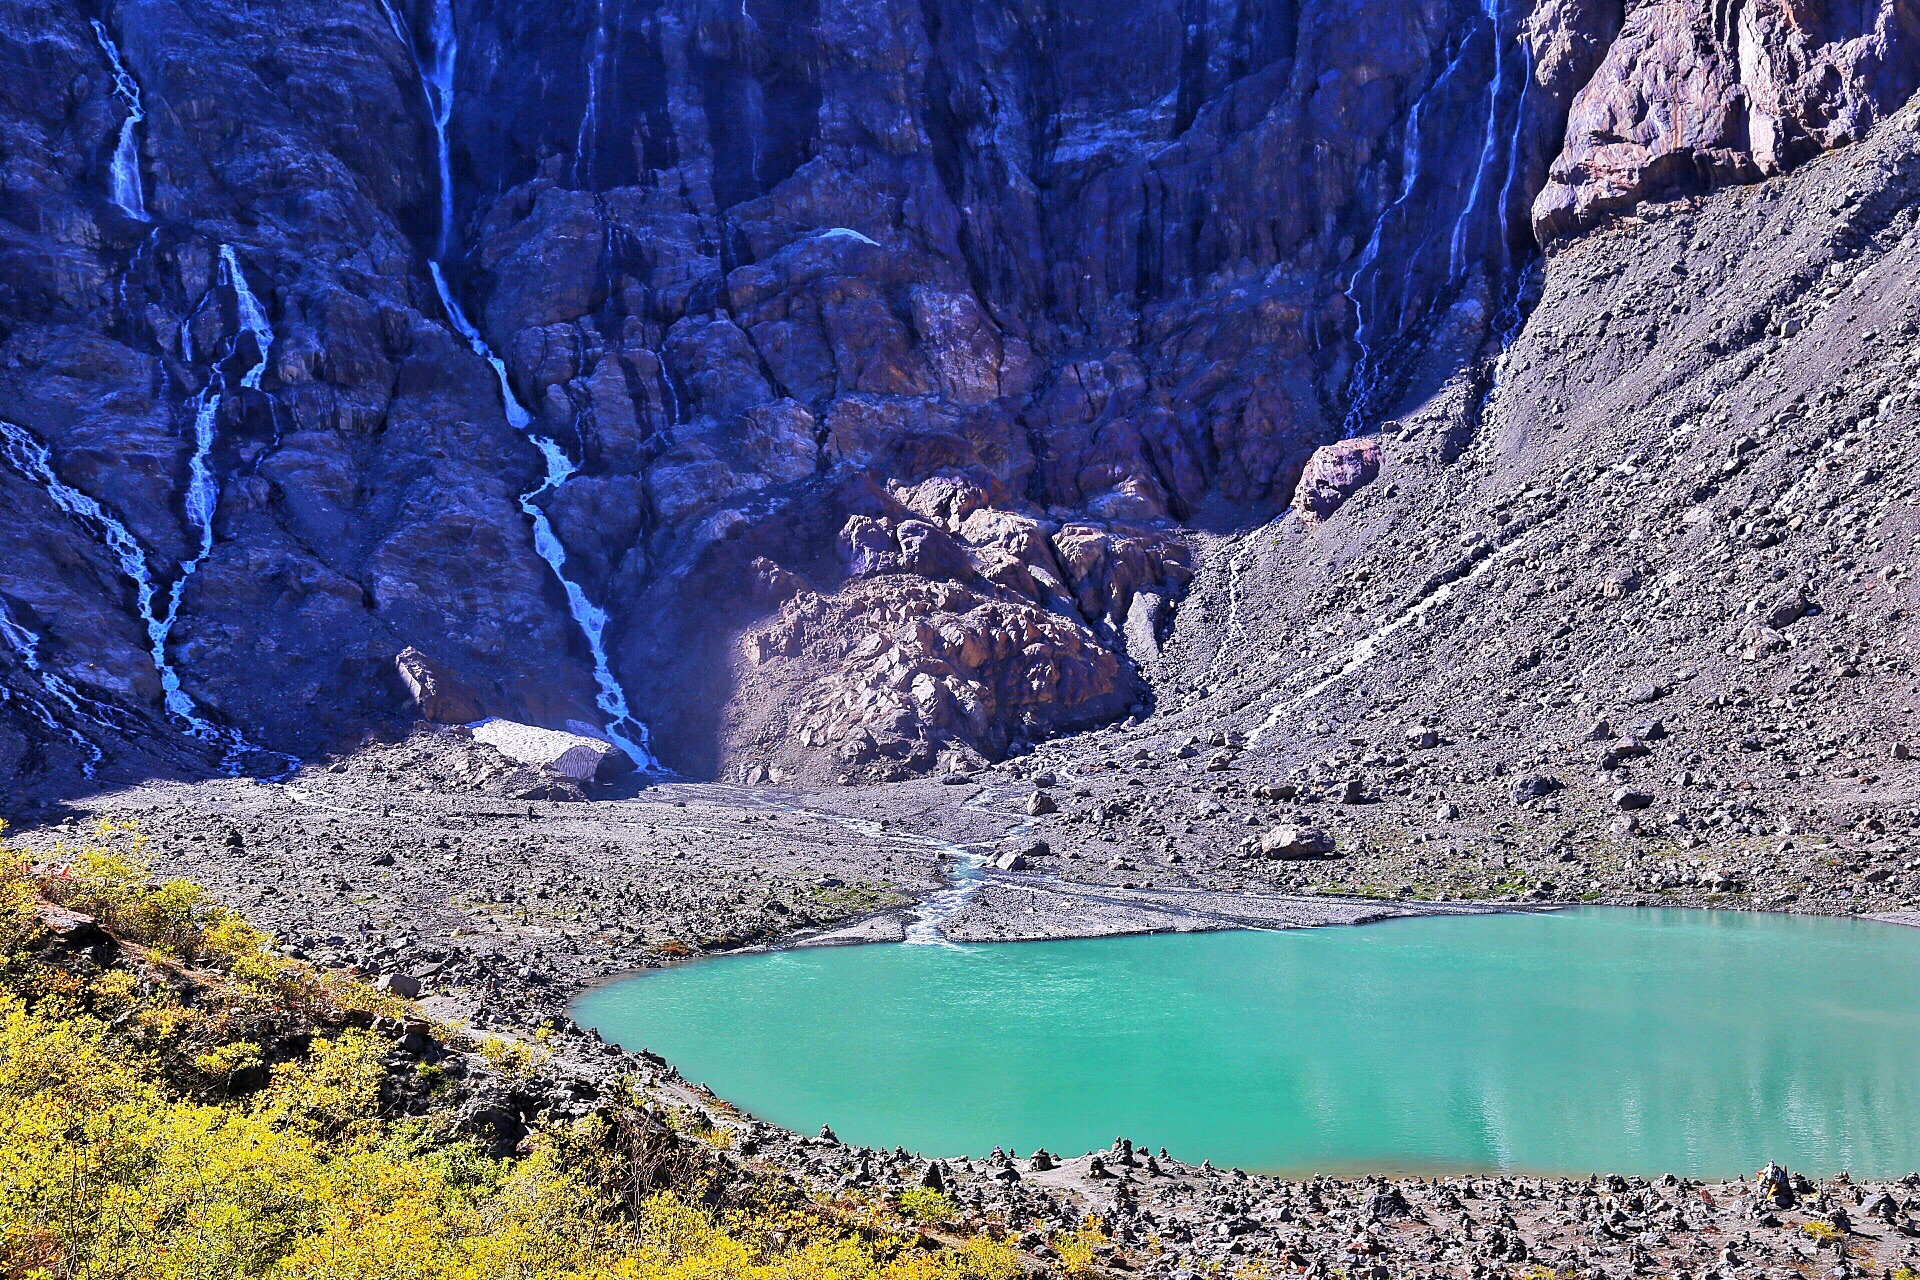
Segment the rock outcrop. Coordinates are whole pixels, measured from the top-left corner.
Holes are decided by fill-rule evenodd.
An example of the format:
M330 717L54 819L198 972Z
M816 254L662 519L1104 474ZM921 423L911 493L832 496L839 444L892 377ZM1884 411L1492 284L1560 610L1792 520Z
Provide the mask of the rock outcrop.
M0 391L7 405L0 599L8 611L4 760L32 774L142 772L158 725L200 762L269 771L401 719L483 712L530 724L625 732L643 720L665 765L696 776L770 765L865 777L985 755L1144 705L1134 664L1154 658L1188 574L1183 528L1250 527L1300 502L1315 511L1365 469L1299 481L1317 447L1373 429L1495 355L1530 305L1532 236L1568 236L1640 201L1768 174L1858 135L1913 88L1909 0L1859 10L1655 5L1624 16L1607 0L1425 6L1313 0L1296 7L1056 0L1022 9L976 3L400 0L111 2L96 21L50 0L21 0L0 14L0 127L11 141L0 209ZM396 654L432 654L433 680L395 678Z
M1906 0L1845 7L1818 0L1758 0L1729 9L1691 0L1664 0L1633 9L1592 76L1573 100L1564 147L1533 207L1534 228L1544 241L1583 231L1644 201L1655 203L1780 174L1817 153L1860 140L1875 123L1904 104L1920 85L1920 7Z

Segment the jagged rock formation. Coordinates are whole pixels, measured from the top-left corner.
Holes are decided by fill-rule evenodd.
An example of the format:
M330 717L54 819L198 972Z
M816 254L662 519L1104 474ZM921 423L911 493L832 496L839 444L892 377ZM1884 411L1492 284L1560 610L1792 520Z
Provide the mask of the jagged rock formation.
M1314 448L1373 427L1492 358L1525 311L1533 238L1573 235L1640 201L1762 176L1858 136L1915 87L1912 8L1646 6L1625 16L1603 0L1438 5L1085 3L629 0L357 0L253 6L218 0L116 0L95 15L40 0L0 7L5 166L0 354L10 466L0 466L0 600L8 610L8 763L24 771L153 768L127 752L165 721L207 759L265 771L271 751L317 752L416 711L395 655L415 645L481 713L555 727L584 722L689 774L869 778L989 756L1150 702L1143 679L1190 573L1181 530L1249 526L1285 511ZM1337 501L1365 467L1326 480Z

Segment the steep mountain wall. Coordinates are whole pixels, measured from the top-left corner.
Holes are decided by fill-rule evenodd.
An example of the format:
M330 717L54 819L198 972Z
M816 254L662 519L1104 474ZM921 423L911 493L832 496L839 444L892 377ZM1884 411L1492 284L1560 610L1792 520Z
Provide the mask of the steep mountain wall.
M413 645L464 707L545 724L603 728L685 773L889 777L1123 714L1147 696L1134 661L1193 572L1181 529L1247 528L1283 511L1314 447L1373 427L1496 353L1522 321L1537 241L1576 235L1637 203L1757 178L1861 135L1920 78L1913 6L1516 4L810 0L279 3L119 0L96 11L19 0L0 6L0 418L8 424L0 569L13 759L22 771L153 768L125 745L164 723L198 756L260 771L415 713L393 657Z

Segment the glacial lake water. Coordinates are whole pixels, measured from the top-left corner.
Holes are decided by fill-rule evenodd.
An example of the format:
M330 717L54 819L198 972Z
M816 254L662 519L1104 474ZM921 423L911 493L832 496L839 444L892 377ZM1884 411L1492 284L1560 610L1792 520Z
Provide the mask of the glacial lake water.
M1744 1176L1772 1159L1806 1172L1886 1176L1920 1169L1920 929L1859 920L1662 909L1581 908L1550 914L1417 918L1353 927L978 945L871 945L793 950L704 960L622 979L580 997L574 1016L628 1047L647 1047L755 1116L808 1133L827 1122L847 1142L947 1155L987 1153L995 1145L1077 1154L1125 1137L1184 1159L1274 1172L1495 1171Z

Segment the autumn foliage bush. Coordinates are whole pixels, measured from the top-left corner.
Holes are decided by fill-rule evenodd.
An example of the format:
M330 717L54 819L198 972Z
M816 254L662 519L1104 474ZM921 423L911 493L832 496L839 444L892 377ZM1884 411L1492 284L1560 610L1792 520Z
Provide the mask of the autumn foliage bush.
M213 1280L258 1276L299 1280L1015 1280L1025 1273L1016 1252L982 1237L936 1251L914 1247L915 1232L848 1228L828 1214L766 1204L711 1211L667 1190L634 1201L616 1192L594 1153L605 1150L600 1116L539 1127L523 1155L492 1160L467 1143L447 1140L429 1120L385 1116L381 1101L392 1042L354 1023L406 1011L391 996L274 954L267 937L184 881L152 882L133 831L108 825L42 869L0 844L0 1280ZM48 901L95 918L113 934L122 955L112 963L53 962L41 910Z

